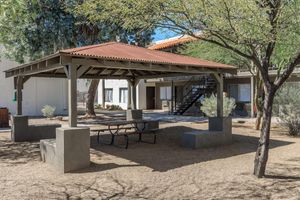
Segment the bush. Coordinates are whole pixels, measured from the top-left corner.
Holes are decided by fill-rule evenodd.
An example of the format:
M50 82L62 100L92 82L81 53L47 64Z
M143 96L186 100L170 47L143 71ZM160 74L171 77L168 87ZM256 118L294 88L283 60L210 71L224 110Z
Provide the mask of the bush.
M206 116L211 117L216 117L217 115L217 97L214 95L209 96L211 97L207 97L203 99L202 105L200 109ZM228 117L231 113L233 109L235 109L236 106L235 101L233 98L224 97L223 100L223 115L224 117Z
M54 113L56 109L55 107L49 105L45 105L42 109L41 112L42 110L43 116L44 116L48 118L50 118L54 117Z
M293 136L300 135L300 91L299 86L293 85L286 85L281 88L278 92L274 100L274 114L278 116L279 117L279 121L282 125L288 129L289 134Z
M106 109L109 110L113 111L116 110L124 110L118 105L106 105Z
M101 104L97 104L93 107L96 109L101 109L99 110L103 109Z

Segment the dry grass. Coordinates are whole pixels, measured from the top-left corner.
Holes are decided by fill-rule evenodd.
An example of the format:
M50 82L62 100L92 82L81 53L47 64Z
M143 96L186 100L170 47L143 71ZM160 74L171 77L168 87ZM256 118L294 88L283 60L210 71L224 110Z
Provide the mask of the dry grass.
M272 133L271 149L266 178L258 179L252 176L253 161L257 142L258 132L252 129L252 124L248 123L242 124L234 123L234 144L216 148L193 150L180 147L180 136L182 132L195 129L207 129L207 123L194 123L183 122L179 123L164 123L158 137L158 143L154 145L134 142L135 138L131 138L131 142L128 150L104 145L97 145L94 135L92 136L91 151L92 165L87 169L63 175L58 174L49 166L40 162L38 143L13 143L8 141L8 134L0 133L0 183L1 199L223 199L300 199L300 139L283 135L284 130L279 127L275 127Z

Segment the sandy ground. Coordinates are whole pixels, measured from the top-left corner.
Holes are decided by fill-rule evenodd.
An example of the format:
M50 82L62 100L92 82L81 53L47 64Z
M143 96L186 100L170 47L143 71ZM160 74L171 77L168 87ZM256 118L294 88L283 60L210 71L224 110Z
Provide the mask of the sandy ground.
M300 139L287 136L277 127L273 127L271 146L266 178L258 179L252 176L254 155L256 147L258 132L253 130L251 122L242 124L234 123L234 144L215 148L195 150L187 149L180 147L180 136L182 132L197 129L207 129L207 122L163 122L158 137L158 143L154 145L134 142L136 138L132 138L128 150L106 145L97 145L95 137L91 136L91 168L67 174L58 174L47 164L40 162L39 143L13 143L8 140L9 132L0 133L0 199L142 199L300 199ZM30 122L40 123L46 121L35 119Z

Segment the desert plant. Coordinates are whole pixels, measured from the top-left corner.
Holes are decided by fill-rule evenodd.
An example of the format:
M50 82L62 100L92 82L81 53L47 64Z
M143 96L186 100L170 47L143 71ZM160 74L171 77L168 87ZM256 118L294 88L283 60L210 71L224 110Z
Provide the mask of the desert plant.
M93 108L98 109L103 109L102 105L101 104L97 104L93 106L95 107Z
M55 107L49 105L45 105L42 109L41 112L42 110L43 116L44 116L48 118L52 118L54 115L54 113L56 109Z
M217 97L214 95L209 96L211 97L207 97L203 100L201 108L200 108L203 113L205 113L206 116L211 117L216 117L217 115ZM233 109L235 109L236 106L235 101L233 98L224 97L223 100L223 115L224 117L228 117L231 113Z
M108 111L109 110L113 110L111 111L116 110L124 110L118 105L109 105L111 106L107 106Z
M288 133L293 136L300 135L300 91L299 86L293 85L285 85L279 92L276 96L274 100L274 111L276 115L277 115L281 124L288 129Z

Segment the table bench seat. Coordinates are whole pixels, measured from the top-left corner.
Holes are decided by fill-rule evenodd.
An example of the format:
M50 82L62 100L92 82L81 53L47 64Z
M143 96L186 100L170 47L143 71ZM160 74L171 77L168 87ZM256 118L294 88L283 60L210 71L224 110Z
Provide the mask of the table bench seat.
M156 133L159 129L159 121L147 120L135 120L130 121L120 121L118 124L118 121L107 122L103 122L102 125L106 125L110 128L105 128L93 129L90 131L97 132L97 143L100 144L100 133L107 132L111 133L111 140L110 145L114 145L115 136L122 136L125 138L126 144L125 148L127 149L128 147L129 140L128 136L134 134L138 134L139 136L139 142L142 142L155 144L156 142ZM142 140L142 135L145 134L153 134L154 138L153 142L147 142ZM142 128L138 125L140 125L143 124ZM133 125L130 127L125 125ZM132 130L134 131L129 131Z

